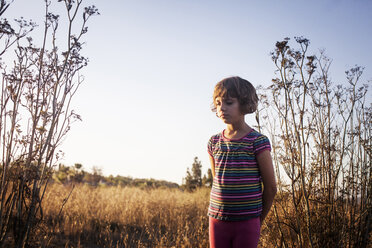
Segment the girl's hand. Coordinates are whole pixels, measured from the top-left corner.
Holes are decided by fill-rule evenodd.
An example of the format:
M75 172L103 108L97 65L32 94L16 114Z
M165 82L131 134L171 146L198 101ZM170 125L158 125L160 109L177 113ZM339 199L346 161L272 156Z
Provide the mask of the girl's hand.
M260 227L262 227L263 219L262 218L262 214L260 217Z
M266 150L258 154L256 158L259 165L260 172L264 187L263 192L263 208L262 213L260 217L261 223L261 225L267 215L268 214L271 207L277 190L276 186L275 175L272 160L271 155L269 150Z

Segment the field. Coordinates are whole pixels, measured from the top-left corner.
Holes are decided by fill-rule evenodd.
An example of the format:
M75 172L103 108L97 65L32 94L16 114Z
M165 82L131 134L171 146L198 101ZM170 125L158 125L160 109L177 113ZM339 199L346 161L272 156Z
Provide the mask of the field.
M208 221L207 212L210 188L202 188L190 193L179 189L159 188L120 187L108 186L93 187L85 184L79 184L75 187L54 183L49 186L43 201L43 219L36 227L29 243L34 247L87 247L91 248L118 247L173 247L177 248L186 247L208 247ZM261 229L261 235L259 247L298 247L298 236L296 231L296 215L290 207L288 195L278 194L275 200L275 205ZM313 205L312 224L313 235L317 237L318 244L313 247L335 247L334 244L346 244L342 247L356 247L353 240L348 241L345 227L350 218L343 208L337 209L334 224L337 232L333 231L332 236L327 231L325 207L319 208ZM303 214L299 215L302 230L305 230L305 218ZM367 245L362 247L371 247L369 241ZM307 239L306 232L303 237Z
M49 188L43 201L44 221L36 236L40 246L53 247L208 247L208 218L206 214L208 205L209 189L204 188L192 193L184 192L177 189L144 189L125 187L99 187L95 188L85 185L79 185L74 188L67 202L63 205L72 188L53 183Z
M59 184L54 184L49 186L43 202L44 219L35 236L34 243L45 247L178 247L208 247L208 221L207 212L210 188L202 188L192 193L187 192L176 189L161 188L157 189L143 189L132 187L92 187L85 185L76 185L66 203L66 199L71 191L72 187ZM265 238L261 236L261 243Z

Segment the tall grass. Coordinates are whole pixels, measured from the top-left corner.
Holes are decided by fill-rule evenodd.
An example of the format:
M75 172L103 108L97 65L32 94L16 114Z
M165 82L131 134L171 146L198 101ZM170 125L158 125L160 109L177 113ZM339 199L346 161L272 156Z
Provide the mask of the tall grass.
M78 185L71 191L72 187L59 184L53 184L48 187L43 203L43 220L35 231L30 243L37 247L87 247L92 248L103 247L174 247L178 248L185 247L208 247L208 222L207 211L210 191L207 187L199 189L192 193L170 188L145 189L130 187L93 187L86 185ZM275 200L272 210L261 228L261 236L259 244L260 248L273 247L298 247L298 243L294 241L297 234L295 230L296 220L294 210L290 204L289 194L283 194L279 192ZM331 237L319 234L324 231L324 210L318 209L312 216L314 223L314 232L325 244L330 242ZM340 208L339 222L349 221L348 215L343 215ZM282 228L283 220L289 222L289 228ZM304 216L301 223L305 224Z
M93 188L86 185L76 186L60 214L61 207L72 188L54 184L50 186L43 202L44 215L43 228L38 229L38 245L50 247L208 247L208 223L207 210L209 199L209 189L200 189L193 193L184 192L176 189L153 189L149 190L136 188L108 187Z

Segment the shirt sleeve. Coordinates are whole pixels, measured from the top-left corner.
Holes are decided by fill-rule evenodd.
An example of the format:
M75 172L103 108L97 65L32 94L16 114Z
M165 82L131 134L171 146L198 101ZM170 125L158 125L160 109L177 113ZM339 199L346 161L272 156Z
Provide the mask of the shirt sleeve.
M213 139L213 135L209 140L207 146L208 153L212 156L213 156L213 146L214 148Z
M272 151L271 150L271 145L269 139L264 135L259 135L254 141L253 148L254 146L254 152L255 156L256 156L262 152L266 150Z

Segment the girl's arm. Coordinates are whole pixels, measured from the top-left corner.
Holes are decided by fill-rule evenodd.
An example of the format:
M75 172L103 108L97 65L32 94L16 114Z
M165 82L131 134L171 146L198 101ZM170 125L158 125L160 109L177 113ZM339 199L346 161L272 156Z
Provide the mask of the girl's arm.
M215 173L215 163L214 159L210 154L209 156L211 167L211 169L213 177L214 179Z
M269 212L272 205L277 190L273 165L271 155L269 150L266 150L258 154L256 158L259 166L260 172L264 186L263 195L263 209L261 217L261 224Z

